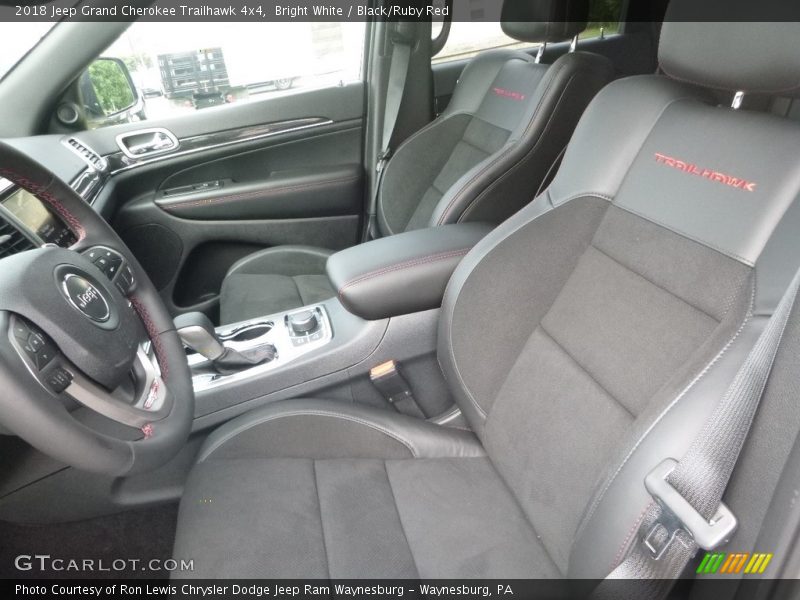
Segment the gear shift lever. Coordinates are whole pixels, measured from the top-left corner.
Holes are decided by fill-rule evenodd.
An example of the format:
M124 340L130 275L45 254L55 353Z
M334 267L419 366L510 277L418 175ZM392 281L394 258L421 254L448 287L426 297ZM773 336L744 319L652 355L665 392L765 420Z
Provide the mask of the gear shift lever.
M276 348L269 343L243 352L224 346L217 335L213 324L205 314L198 312L191 312L180 315L174 319L177 332L184 344L211 361L217 371L223 374L230 374L260 364L273 360L276 355Z
M209 360L214 361L223 355L226 350L216 334L214 326L208 317L200 312L190 312L178 316L174 320L178 335L186 346L194 350Z

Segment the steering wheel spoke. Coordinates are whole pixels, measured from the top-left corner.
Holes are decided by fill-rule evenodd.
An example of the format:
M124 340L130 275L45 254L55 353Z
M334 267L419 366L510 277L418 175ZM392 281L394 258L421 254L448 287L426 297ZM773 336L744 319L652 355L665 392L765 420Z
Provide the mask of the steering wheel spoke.
M150 341L140 344L128 380L111 392L86 376L60 352L49 336L32 323L16 315L10 315L10 339L13 346L35 380L50 393L60 397L64 394L78 403L109 419L130 427L146 431L147 426L168 416L172 407L172 397L161 375L159 366L152 353Z
M151 358L145 352L143 348L139 350L132 374L133 395L118 391L110 393L75 369L72 375L72 381L63 392L82 405L109 419L130 427L142 430L146 434L150 425L167 417L172 407L172 397L160 374L156 372Z

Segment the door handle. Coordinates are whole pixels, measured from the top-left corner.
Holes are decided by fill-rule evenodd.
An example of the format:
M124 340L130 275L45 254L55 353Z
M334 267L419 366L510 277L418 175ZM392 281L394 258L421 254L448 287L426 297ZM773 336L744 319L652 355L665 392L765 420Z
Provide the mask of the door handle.
M131 131L120 134L116 137L117 144L124 154L130 158L136 159L147 158L154 155L173 151L178 148L179 143L175 135L168 130L163 128L152 128L148 129Z

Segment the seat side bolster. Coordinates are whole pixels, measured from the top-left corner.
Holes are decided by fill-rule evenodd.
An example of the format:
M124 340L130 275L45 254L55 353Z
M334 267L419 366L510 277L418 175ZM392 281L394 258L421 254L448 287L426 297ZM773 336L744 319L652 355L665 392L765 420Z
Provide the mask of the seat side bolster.
M268 458L402 458L478 457L486 454L473 432L436 425L423 420L368 406L348 404L333 401L306 399L294 399L274 403L236 418L212 433L205 442L198 456L198 463L213 458L249 457ZM324 435L328 438L320 443L313 456L308 456L308 438L287 436L285 442L277 449L270 438L279 432L295 426L304 428L311 419L324 420ZM354 434L353 424L370 438L369 448L359 451L360 434ZM375 438L383 436L382 448L375 448ZM405 452L398 452L399 444L405 447Z
M499 151L489 156L462 175L440 200L431 218L431 224L438 225L465 220L483 220L497 223L508 217L531 200L530 181L542 181L553 163L567 144L583 112L600 89L612 80L614 72L612 63L604 57L589 53L578 52L564 55L549 67L542 66L541 78L526 115L511 133L507 142Z

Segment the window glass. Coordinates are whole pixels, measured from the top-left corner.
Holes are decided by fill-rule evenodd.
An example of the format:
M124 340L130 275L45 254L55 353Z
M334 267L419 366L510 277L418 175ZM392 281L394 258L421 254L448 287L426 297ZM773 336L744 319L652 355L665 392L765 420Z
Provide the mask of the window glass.
M499 22L453 21L447 40L443 48L432 60L433 64L470 58L481 51L494 48L527 49L538 46L527 42L520 42L506 35ZM593 0L590 9L589 22L585 31L580 34L580 39L586 39L618 32L622 0ZM454 0L454 14L470 14L476 19L483 18L483 0ZM434 24L433 38L441 29L441 25Z
M0 24L0 79L6 75L27 52L37 45L41 38L57 23L53 22L6 22Z
M504 33L499 22L453 22L444 47L433 59L434 64L438 63L470 58L482 50L497 48L528 48L532 46L530 43L517 41Z
M580 36L581 39L587 38L598 37L601 33L606 34L616 33L620 31L620 24L622 8L622 0L592 0L590 7L589 19L586 30Z
M365 31L365 23L169 23L135 22L102 56L120 59L126 64L144 105L131 109L123 121L165 118L217 106L230 105L283 94L290 94L297 90L341 85L360 79ZM93 126L101 126L119 123L120 119L106 119Z

